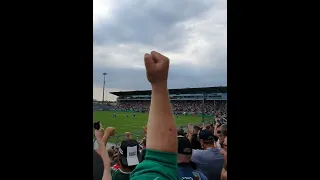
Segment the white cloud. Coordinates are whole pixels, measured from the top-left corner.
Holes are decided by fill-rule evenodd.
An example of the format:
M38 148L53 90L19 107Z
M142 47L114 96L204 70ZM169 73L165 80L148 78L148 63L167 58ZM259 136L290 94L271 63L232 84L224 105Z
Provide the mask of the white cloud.
M93 24L94 26L102 21L107 21L112 15L113 1L111 0L93 0Z

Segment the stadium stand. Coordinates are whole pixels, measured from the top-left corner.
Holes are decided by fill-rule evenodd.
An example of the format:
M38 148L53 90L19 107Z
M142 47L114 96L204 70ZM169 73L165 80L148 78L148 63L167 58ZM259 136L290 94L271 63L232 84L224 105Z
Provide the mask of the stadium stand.
M191 88L179 89L169 89L169 93L170 99L172 106L173 112L179 114L185 114L194 115L203 114L207 116L212 116L224 119L227 119L227 86L222 86L220 87ZM118 104L115 106L110 106L111 110L128 110L142 112L147 112L149 111L151 96L151 90L145 90L143 91L137 91L115 92L111 92L111 94L118 96Z

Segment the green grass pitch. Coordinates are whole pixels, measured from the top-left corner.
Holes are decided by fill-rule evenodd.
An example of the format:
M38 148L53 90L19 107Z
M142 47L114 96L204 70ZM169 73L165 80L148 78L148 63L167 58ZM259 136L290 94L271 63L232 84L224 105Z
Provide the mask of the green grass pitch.
M141 132L143 131L142 127L147 124L148 118L148 113L136 113L136 117L134 120L133 116L133 112L116 112L117 117L113 119L113 111L97 111L93 112L93 122L100 121L103 127L103 128L110 127L114 127L116 135L109 139L109 142L113 143L117 143L122 141L124 137L124 133L126 132L130 132L132 134L132 138L137 139L141 139L142 137L136 132ZM186 125L189 123L196 124L200 124L201 122L201 117L179 115L177 119L176 117L176 122L177 126ZM127 119L126 114L128 114L128 118Z

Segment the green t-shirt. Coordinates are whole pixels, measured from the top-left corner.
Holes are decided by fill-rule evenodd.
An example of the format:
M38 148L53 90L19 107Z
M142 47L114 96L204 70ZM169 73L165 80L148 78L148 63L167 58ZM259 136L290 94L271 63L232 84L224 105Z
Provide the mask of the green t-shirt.
M130 173L123 172L122 173L120 169L114 170L116 169L111 168L110 170L112 178L112 180L129 180L130 178Z
M137 165L137 166L131 174L130 179L131 180L177 180L178 178L177 153L173 153L163 152L147 149L146 152L145 158L143 162Z

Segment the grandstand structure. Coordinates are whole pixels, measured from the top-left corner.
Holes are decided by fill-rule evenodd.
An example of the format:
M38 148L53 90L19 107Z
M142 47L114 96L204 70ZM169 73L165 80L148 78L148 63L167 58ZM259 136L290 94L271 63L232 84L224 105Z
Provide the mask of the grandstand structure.
M216 109L215 106L215 101L227 101L227 87L225 86L220 86L216 87L211 87L195 88L173 89L169 89L169 94L171 103L173 103L177 101L191 101L201 103L202 110L201 114L203 122L206 114L214 113L212 112L205 112L205 104L209 102L209 103L213 104L213 111ZM140 102L146 101L150 101L151 99L151 90L141 90L139 91L131 91L109 92L114 95L118 96L117 101L119 103L134 101L142 101ZM185 113L185 112L177 110L176 109L175 113Z
M170 100L174 101L175 100L194 100L196 101L205 99L209 101L222 100L226 101L227 99L227 87L225 86L221 86L217 87L211 87L195 88L173 89L169 89L169 92ZM118 96L118 101L137 100L151 100L151 90L143 90L139 91L130 91L110 92L110 93L114 95Z

